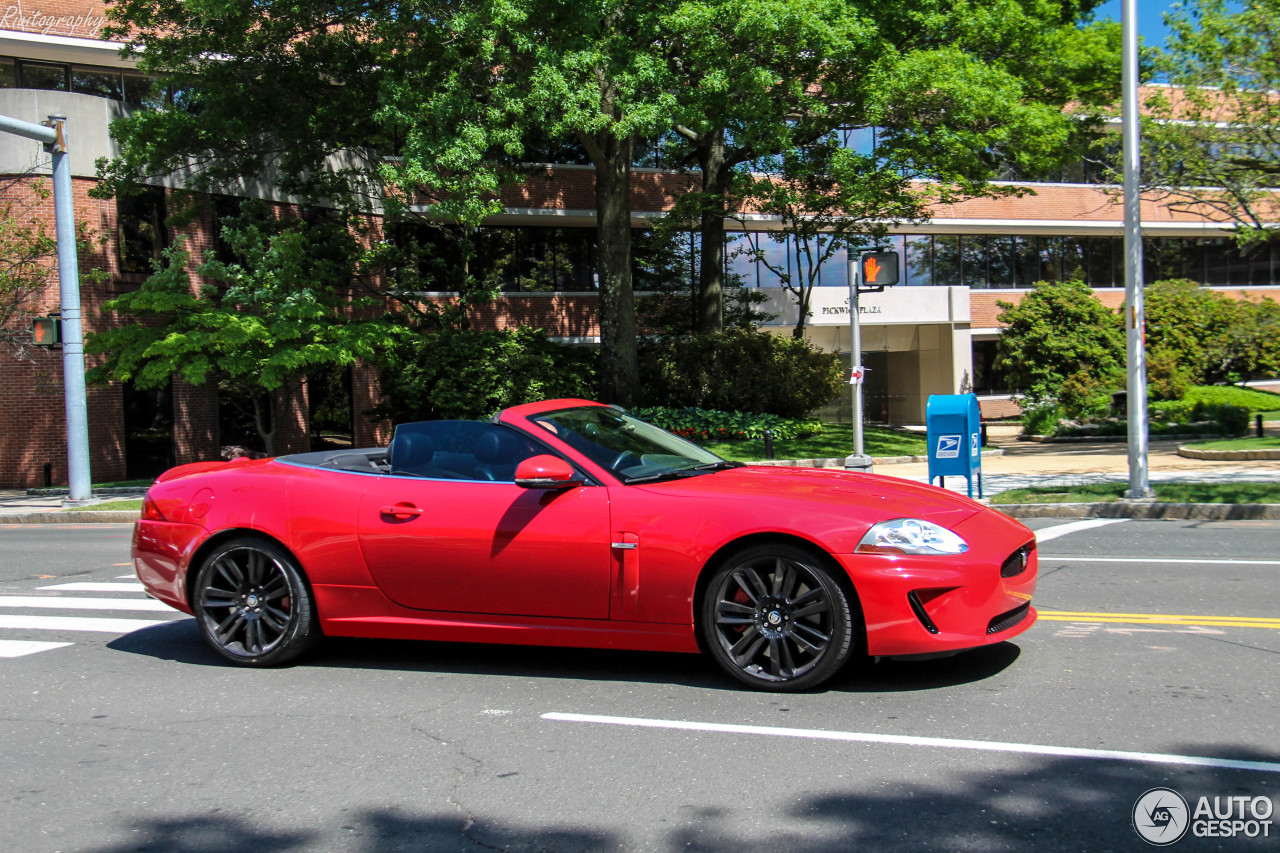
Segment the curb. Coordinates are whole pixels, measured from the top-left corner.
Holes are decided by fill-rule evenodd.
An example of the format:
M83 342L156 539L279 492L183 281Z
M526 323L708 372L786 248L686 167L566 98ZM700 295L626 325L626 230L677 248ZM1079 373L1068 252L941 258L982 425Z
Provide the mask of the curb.
M120 510L110 511L84 511L69 510L63 511L34 512L0 515L0 524L71 524L94 523L133 523L139 519L141 512Z
M1221 461L1280 460L1280 448L1253 450L1203 450L1181 445L1177 450L1179 456L1187 458Z
M828 458L799 459L785 460L758 460L745 463L754 466L829 468L844 468L846 457ZM872 457L872 465L884 465L918 463L925 463L929 461L929 456L895 456L891 457ZM1004 455L1004 449L982 450L981 457L995 457Z
M1219 521L1224 520L1280 520L1280 504L1220 504L1160 503L1141 501L1118 501L1105 503L1014 504L990 506L1013 518L1023 519L1040 518L1112 518Z
M1042 435L1025 435L1019 434L1015 440L1039 443L1123 443L1128 441L1127 435L1086 435L1064 436ZM1149 435L1149 443L1195 440L1211 440L1228 438L1232 436L1213 434L1179 433L1181 434L1163 434Z

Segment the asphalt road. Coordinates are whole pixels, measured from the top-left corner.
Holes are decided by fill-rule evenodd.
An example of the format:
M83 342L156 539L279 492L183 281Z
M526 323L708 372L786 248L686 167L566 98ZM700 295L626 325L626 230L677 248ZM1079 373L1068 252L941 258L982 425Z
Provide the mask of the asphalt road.
M1280 766L1280 522L1046 521L1032 522L1041 537L1040 623L1013 642L934 662L879 661L820 692L782 697L739 690L702 658L678 655L332 640L301 665L267 672L226 667L203 646L191 619L171 611L106 609L149 605L128 579L128 526L0 526L0 656L0 701L0 817L5 849L16 851L448 851L497 850L606 851L1088 850L1149 850L1134 828L1134 805L1151 789L1166 787L1186 801L1185 824L1200 806L1246 811L1234 838L1196 837L1194 830L1232 830L1232 822L1203 819L1170 849L1280 849ZM1138 814L1146 832L1159 832L1160 809L1177 802L1157 791Z

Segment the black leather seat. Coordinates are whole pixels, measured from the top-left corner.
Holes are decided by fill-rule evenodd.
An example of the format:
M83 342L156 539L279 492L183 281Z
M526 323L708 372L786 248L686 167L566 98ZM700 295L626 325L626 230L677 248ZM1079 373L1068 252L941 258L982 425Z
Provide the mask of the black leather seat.
M514 472L519 461L527 455L522 453L522 443L518 437L511 433L497 428L481 436L476 446L476 479L495 481L514 481Z
M401 429L397 430L389 449L389 461L392 473L423 475L428 474L431 461L435 454L435 445L431 438L424 434Z

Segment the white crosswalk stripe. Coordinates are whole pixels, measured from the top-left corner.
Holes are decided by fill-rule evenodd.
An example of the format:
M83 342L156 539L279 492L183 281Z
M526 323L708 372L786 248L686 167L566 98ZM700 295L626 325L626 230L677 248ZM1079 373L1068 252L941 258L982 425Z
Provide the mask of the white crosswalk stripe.
M169 620L154 620L86 617L34 616L26 615L0 614L0 629L7 628L16 629L70 631L122 634L143 628L161 624Z
M62 636L70 633L120 636L186 617L164 603L140 595L144 588L139 582L124 582L134 576L128 575L111 582L86 581L55 584L39 587L36 595L0 595L0 659L23 657L74 645ZM155 618L141 618L123 615L132 613L147 614ZM74 612L78 615L59 615L52 611ZM78 595L74 593L100 593L95 596ZM119 593L114 598L101 593ZM16 637L9 632L21 632Z
M63 647L74 645L67 642L51 642L8 640L0 640L0 658L15 658Z
M60 591L99 592L112 592L139 593L145 591L142 583L125 583L117 582L113 583L95 582L72 582L47 586L39 587L40 590Z
M141 599L85 598L22 596L0 596L0 608L72 609L77 610L134 611L177 613L170 606L154 599Z

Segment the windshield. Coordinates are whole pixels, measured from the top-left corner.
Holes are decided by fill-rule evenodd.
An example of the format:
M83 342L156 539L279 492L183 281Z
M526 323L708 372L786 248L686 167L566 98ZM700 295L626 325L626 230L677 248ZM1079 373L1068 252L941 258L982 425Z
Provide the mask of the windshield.
M728 467L738 467L739 463L726 462L714 454L680 437L612 408L600 407L582 407L533 416L531 421L552 433L591 460L628 483L645 482L695 475Z

